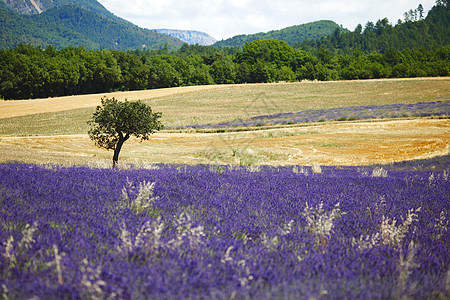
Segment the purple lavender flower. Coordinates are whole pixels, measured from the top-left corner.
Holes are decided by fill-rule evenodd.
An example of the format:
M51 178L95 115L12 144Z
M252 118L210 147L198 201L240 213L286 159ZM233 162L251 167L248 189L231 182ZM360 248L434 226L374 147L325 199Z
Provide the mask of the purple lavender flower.
M243 167L217 170L208 166L161 165L157 170L118 170L18 164L0 164L0 284L2 296L10 299L111 298L124 299L163 298L308 298L353 299L410 297L416 299L447 296L446 283L450 263L448 226L450 185L448 175L448 159L438 158L430 162L421 162L422 170L414 169L412 163L402 163L384 167L384 176L373 176L374 167L321 167L321 172L313 172L312 167L261 167L258 172L251 172ZM132 203L138 199L139 207Z

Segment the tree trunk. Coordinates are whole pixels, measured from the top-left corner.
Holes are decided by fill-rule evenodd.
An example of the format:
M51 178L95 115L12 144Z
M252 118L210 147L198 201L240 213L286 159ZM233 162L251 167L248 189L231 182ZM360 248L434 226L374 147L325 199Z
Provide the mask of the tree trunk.
M123 144L129 137L128 133L125 137L124 137L122 133L119 133L119 139L114 150L113 161L113 168L116 168L117 166L119 154L121 150Z

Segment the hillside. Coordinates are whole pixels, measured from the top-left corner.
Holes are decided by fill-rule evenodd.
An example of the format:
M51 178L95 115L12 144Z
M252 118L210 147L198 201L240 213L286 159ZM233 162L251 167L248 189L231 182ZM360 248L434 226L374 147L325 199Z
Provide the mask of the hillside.
M410 11L411 17L405 12L405 20L400 20L394 25L386 18L380 19L375 23L371 22L367 22L365 26L360 25L352 32L344 32L340 30L336 30L333 34L316 40L309 40L302 43L298 48L312 53L317 55L318 49L324 49L330 54L352 54L356 48L366 53L386 53L391 50L418 49L424 48L429 49L448 45L450 41L450 12L446 1L439 2L429 11L427 16L423 17L421 14L417 13L418 9Z
M120 19L115 19L103 16L91 10L87 10L75 5L67 5L60 7L54 7L35 15L23 15L13 11L4 3L0 1L0 48L13 48L22 43L43 46L52 45L56 48L64 48L70 46L82 46L88 49L108 49L125 50L141 48L152 49L159 49L167 45L171 48L177 48L183 44L181 40L149 30L144 29Z
M227 47L242 47L247 42L263 39L272 39L285 41L290 45L294 45L302 42L305 40L311 40L320 38L331 34L340 26L333 21L323 20L289 27L279 30L275 30L265 33L261 32L256 34L242 35L235 36L229 39L221 40L213 45L220 48ZM342 29L340 30L347 31L346 29Z
M164 34L177 38L191 45L199 44L200 45L204 46L208 46L213 44L217 42L217 40L208 34L203 32L196 31L190 30L185 30L163 29L155 29L155 31Z

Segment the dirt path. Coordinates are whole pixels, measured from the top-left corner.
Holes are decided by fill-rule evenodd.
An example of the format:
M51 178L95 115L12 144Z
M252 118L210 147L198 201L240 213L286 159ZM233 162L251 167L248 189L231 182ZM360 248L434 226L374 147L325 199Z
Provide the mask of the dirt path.
M122 101L126 99L130 101L139 100L146 100L205 90L216 89L223 86L210 85L212 86L193 86L136 91L95 94L40 99L8 101L0 101L0 118L5 118L22 116L40 113L56 112L75 109L95 107L101 104L101 98L105 96L110 98L114 97Z
M396 120L380 122L338 123L312 126L247 132L223 133L172 133L164 132L156 133L149 141L141 143L135 140L126 141L119 160L130 163L185 163L189 164L204 163L257 165L365 165L379 163L387 163L405 160L420 159L449 154L450 130L450 119L416 119L414 120ZM112 152L96 148L86 135L62 135L54 136L0 137L0 162L21 161L32 163L91 164L105 162L107 167L112 157Z

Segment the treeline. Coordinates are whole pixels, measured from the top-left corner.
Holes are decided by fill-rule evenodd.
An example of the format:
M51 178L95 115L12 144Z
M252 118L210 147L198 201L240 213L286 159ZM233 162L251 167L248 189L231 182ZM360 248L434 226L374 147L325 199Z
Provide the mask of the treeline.
M191 85L197 85L312 80L333 80L412 77L425 76L450 76L450 46L444 46L428 50L424 48L416 50L389 50L384 53L373 53L367 54L358 49L349 54L331 55L328 50L321 49L316 56L306 51L294 49L285 42L273 40L258 40L247 44L242 49L234 48L219 49L212 47L185 44L177 52L170 52L166 49L154 51L140 50L126 52L113 50L87 50L81 47L70 47L58 50L51 46L44 48L21 44L13 49L0 49L0 97L4 99L17 99L40 98L77 94L100 93L115 91L150 89Z

